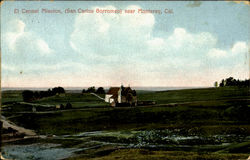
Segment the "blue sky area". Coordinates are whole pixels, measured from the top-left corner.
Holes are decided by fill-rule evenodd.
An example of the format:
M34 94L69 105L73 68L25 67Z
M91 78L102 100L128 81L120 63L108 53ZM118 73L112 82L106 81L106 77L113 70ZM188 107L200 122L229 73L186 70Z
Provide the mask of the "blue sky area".
M230 76L241 79L249 78L249 50L250 24L249 20L250 12L250 5L245 3L239 3L219 1L201 2L170 1L146 2L142 1L90 2L69 2L59 1L49 2L8 1L1 4L2 85L4 87L48 87L61 86L65 87L98 86L117 86L121 84L133 86L212 86L214 82ZM95 13L95 9L111 10L122 9L123 14ZM94 13L65 13L66 9L73 9L77 12L79 8L93 10ZM149 10L161 10L162 14L150 13L137 13L138 9ZM62 13L42 13L42 9L55 10L60 10ZM135 10L134 14L124 14L125 9ZM21 13L25 10L36 10L40 13ZM173 11L171 13L164 13L165 9ZM19 13L14 13L15 9L19 9Z

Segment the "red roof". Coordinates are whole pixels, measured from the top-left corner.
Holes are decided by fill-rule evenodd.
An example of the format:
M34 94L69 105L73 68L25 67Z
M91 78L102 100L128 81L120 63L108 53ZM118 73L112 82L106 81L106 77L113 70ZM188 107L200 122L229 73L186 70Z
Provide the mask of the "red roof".
M121 87L111 87L107 93L108 94L112 94L113 95L118 94L118 92L120 88Z

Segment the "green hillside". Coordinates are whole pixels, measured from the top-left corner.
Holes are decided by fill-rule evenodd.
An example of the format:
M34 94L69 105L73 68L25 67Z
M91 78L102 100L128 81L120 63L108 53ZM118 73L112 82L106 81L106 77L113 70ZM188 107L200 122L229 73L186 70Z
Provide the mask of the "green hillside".
M171 103L184 102L205 101L210 101L225 100L246 99L250 99L250 91L248 87L220 87L218 88L213 88L195 89L175 90L168 91L154 92L142 94L138 94L138 99L141 100L153 100L157 102L159 104L164 104Z

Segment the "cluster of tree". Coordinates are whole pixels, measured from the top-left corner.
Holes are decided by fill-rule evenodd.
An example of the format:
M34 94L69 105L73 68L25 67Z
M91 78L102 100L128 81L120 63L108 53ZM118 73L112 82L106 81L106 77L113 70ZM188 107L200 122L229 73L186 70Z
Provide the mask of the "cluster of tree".
M100 87L96 90L94 86L90 87L86 90L84 89L83 88L82 93L92 93L101 94L105 94L105 91L103 87Z
M250 81L249 79L245 80L241 80L237 79L237 80L232 77L230 77L226 79L222 79L222 80L219 85L219 87L230 86L235 86L244 87L248 87L250 85ZM218 82L215 82L215 87L218 87Z
M64 88L60 87L54 87L56 88L48 89L47 91L43 91L37 92L39 91L33 91L35 92L28 90L26 90L22 92L23 101L28 102L32 101L33 100L42 98L47 97L53 96L57 94L65 93L65 92Z
M60 104L60 108L55 108L58 109L72 109L72 107L71 103L68 102L65 106L62 104Z

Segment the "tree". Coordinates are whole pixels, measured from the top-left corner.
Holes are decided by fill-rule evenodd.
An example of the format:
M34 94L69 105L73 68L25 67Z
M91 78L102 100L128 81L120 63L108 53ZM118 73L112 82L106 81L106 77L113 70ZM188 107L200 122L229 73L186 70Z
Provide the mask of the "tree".
M224 80L223 78L220 84L220 87L224 87Z
M127 101L130 105L131 106L132 105L133 97L132 93L128 93L126 96Z
M40 97L40 95L38 91L36 91L33 93L33 97L36 99L39 99Z
M68 109L72 109L72 107L71 103L67 102L69 103L67 103L65 108Z
M90 87L89 87L86 92L89 93L94 93L96 90L94 86Z
M86 90L84 89L83 88L82 93L86 93Z
M234 78L232 77L230 77L226 79L225 82L225 86L233 86L234 84Z
M137 95L135 90L132 90L132 95L135 96Z
M64 105L62 104L60 104L60 109L65 109Z
M105 94L104 88L103 87L99 87L96 92L98 94Z
M33 91L27 90L26 90L22 92L23 101L25 102L29 102L33 100L34 99L34 95Z
M58 93L65 93L65 91L63 87L58 87Z
M52 96L56 94L50 89L48 89L47 94L47 96Z
M52 91L54 94L54 95L58 93L58 94L62 93L66 93L65 92L64 88L60 87L56 87L52 89Z
M214 84L214 87L218 87L218 83L217 80Z
M250 81L249 79L241 80L237 79L237 80L232 77L230 77L224 80L225 79L223 79L220 84L219 86L221 87L228 86L232 86L245 87L249 87L250 85L249 83Z

